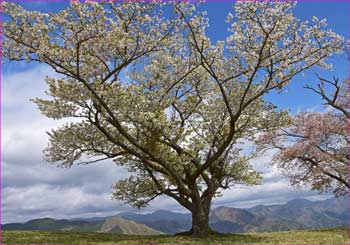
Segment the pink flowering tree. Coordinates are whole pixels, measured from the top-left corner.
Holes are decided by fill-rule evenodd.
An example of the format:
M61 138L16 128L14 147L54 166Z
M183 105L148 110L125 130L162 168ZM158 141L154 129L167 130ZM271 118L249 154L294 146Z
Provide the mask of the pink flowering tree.
M323 113L317 112L303 112L296 115L288 127L276 129L260 135L256 142L259 150L275 149L277 151L272 160L282 171L290 179L293 186L311 185L312 190L316 190L322 192L327 192L332 191L335 196L345 195L349 193L350 185L350 151L349 147L350 137L350 79L346 79L341 82L335 77L331 80L326 79L317 75L320 82L316 87L306 86L306 88L319 95L328 107L328 111ZM327 85L333 88L333 93L328 94L325 89Z

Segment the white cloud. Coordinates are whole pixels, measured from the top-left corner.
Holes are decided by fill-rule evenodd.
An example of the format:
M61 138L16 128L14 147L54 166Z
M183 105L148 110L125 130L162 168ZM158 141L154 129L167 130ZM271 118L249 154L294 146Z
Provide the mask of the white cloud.
M34 186L15 188L12 187L4 188L3 193L4 198L3 201L3 220L11 222L19 219L20 218L33 218L33 212L38 217L54 216L56 218L70 218L73 216L82 214L86 212L105 212L117 210L121 204L110 200L109 193L90 193L85 191L78 187L73 187L69 188L63 187L54 187L50 185L34 185ZM18 204L21 204L20 209Z
M110 161L102 162L87 166L75 166L70 169L58 168L43 162L43 155L42 151L49 141L46 132L62 124L64 122L51 120L40 114L35 105L28 100L32 98L45 96L46 85L44 81L45 76L55 76L52 70L44 66L38 65L32 69L14 73L6 73L2 75L3 94L2 109L3 113L2 130L2 172L3 196L2 205L4 214L2 222L24 221L29 218L41 217L44 215L56 217L76 212L83 214L98 210L93 205L99 205L101 213L107 206L106 213L111 206L117 212L116 201L110 200L111 187L114 182L126 176L127 172ZM64 203L65 210L58 209Z

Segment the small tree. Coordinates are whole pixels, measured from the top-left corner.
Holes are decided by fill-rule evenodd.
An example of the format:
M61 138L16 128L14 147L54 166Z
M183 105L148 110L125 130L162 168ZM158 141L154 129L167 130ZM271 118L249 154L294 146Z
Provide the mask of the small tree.
M321 96L322 99L329 108L329 111L323 113L315 112L303 112L296 115L293 119L292 123L288 127L276 129L262 135L256 140L259 150L276 149L279 151L273 156L273 162L282 170L284 174L290 178L292 185L299 186L310 184L313 190L324 192L332 191L335 196L345 195L349 193L350 185L350 154L349 150L350 138L349 132L350 114L350 79L346 79L339 83L339 79L334 77L330 80L321 77L316 74L320 82L316 87L306 86L306 88ZM332 94L327 94L325 87L326 84L333 88Z
M192 213L192 234L204 236L210 233L208 217L212 200L222 190L237 184L259 184L260 176L249 164L250 155L241 155L237 140L252 137L259 130L283 124L288 118L284 111L276 112L274 106L264 101L262 97L271 90L280 89L296 75L315 65L327 67L324 60L334 52L341 51L343 38L324 28L327 24L314 18L313 24L296 19L291 12L295 3L281 2L236 2L235 7L235 17L229 13L230 33L226 40L213 43L205 32L209 22L204 13L198 12L195 5L188 3L88 3L72 3L71 7L58 13L41 13L34 11L27 11L15 4L3 3L3 8L8 17L3 25L3 55L10 60L25 61L35 61L47 64L63 77L59 79L47 78L49 99L34 99L44 115L55 119L74 118L79 119L49 133L50 143L45 152L47 161L67 166L79 161L85 164L111 158L119 165L127 167L134 175L115 184L114 197L141 208L159 195L166 195L173 198Z

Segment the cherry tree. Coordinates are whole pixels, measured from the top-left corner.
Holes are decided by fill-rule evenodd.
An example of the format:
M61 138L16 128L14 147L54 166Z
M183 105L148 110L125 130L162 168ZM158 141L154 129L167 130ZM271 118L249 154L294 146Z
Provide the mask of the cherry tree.
M259 184L261 177L249 163L252 155L242 154L238 141L243 138L253 138L259 130L285 125L289 117L285 111L279 111L262 97L270 91L282 89L296 75L314 66L330 67L324 60L335 52L341 52L344 39L326 28L326 21L315 18L310 22L298 20L293 14L294 2L237 1L234 5L234 13L227 16L229 27L226 40L214 43L206 33L209 21L205 12L197 11L197 4L176 2L160 3L125 2L121 3L90 1L86 3L72 2L70 7L57 13L44 13L26 10L17 4L3 2L2 6L7 17L3 25L3 56L9 60L45 63L60 74L60 78L47 77L49 99L33 99L43 114L54 119L73 118L73 121L49 132L49 145L45 151L45 157L48 162L70 167L75 163L87 164L111 158L117 165L126 167L132 175L115 183L113 197L137 207L143 207L160 195L170 196L192 213L192 227L190 234L202 237L211 233L208 218L212 199L220 195L221 191L240 184L251 185Z
M320 192L325 192L332 191L335 196L345 195L349 192L350 186L349 159L350 161L349 146L350 137L347 119L342 113L331 111L326 113L310 112L306 112L300 113L294 117L291 125L285 128L282 128L265 133L258 138L257 144L260 149L277 149L277 153L273 157L273 162L282 172L285 176L289 177L292 185L297 187L306 186L311 186L312 190L316 190Z
M307 85L305 88L319 95L327 108L327 112L303 112L296 115L288 127L280 128L275 129L261 135L256 141L259 150L263 152L268 149L274 149L278 151L273 158L273 163L277 165L287 177L289 177L292 185L298 187L308 185L314 190L321 192L328 192L332 191L335 196L345 195L349 193L350 185L350 151L349 153L350 136L349 132L350 126L350 77L341 81L339 78L327 79L316 74L319 81L316 87ZM350 49L349 40L348 39L345 49L347 53ZM348 60L350 62L350 57L348 52ZM331 93L326 92L331 89Z

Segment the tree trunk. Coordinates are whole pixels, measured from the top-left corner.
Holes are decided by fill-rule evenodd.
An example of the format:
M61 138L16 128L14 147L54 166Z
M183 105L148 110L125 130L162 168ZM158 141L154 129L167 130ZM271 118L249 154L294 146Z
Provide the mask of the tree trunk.
M199 237L203 237L207 236L211 234L221 234L212 230L209 225L209 215L211 206L211 202L217 189L214 185L210 185L200 196L200 194L196 186L192 186L192 190L191 201L188 206L184 206L192 213L192 227L190 231L178 233L177 235L189 235Z
M200 204L200 205L195 206L193 210L192 211L192 224L191 235L194 236L199 236L201 237L206 236L212 233L212 232L209 226L209 208L202 207L204 206Z

